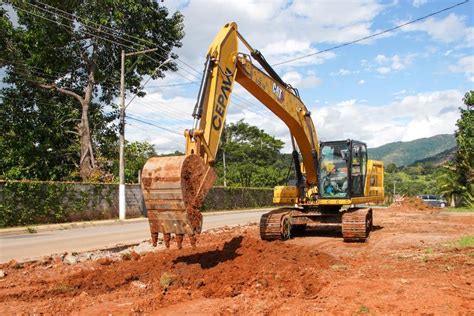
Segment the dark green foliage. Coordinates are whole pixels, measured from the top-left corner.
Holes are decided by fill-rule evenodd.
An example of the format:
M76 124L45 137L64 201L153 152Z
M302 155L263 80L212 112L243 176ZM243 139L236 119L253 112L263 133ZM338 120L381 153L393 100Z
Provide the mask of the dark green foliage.
M147 142L140 142L137 141L133 142L126 142L125 147L125 179L126 183L137 183L138 181L139 171L141 170L148 159L149 158L157 155L154 149L153 145ZM115 173L118 178L119 163L117 159L115 162Z
M43 223L59 223L71 221L110 218L113 216L112 209L116 209L114 196L117 189L116 186L109 186L97 184L81 185L72 183L44 182L0 182L0 227L20 226Z
M386 144L376 148L368 148L369 158L376 160L382 160L386 165L393 163L399 166L406 166L423 159L434 156L440 153L451 149L456 146L455 136L447 134L443 134L441 135L437 135L432 137L419 139L407 142L397 142Z
M117 151L116 126L109 123L116 118L114 99L119 95L120 59L122 48L127 52L159 46L160 51L147 56L139 55L126 58L126 90L143 97L144 92L140 86L142 77L152 75L155 79L164 77L166 71L177 71L176 63L170 61L155 72L156 67L169 57L176 57L172 52L173 48L180 47L183 36L183 16L178 12L170 16L167 10L160 2L144 0L130 1L122 0L100 1L67 1L47 0L39 2L12 0L0 7L0 68L5 72L4 85L0 92L2 135L0 139L0 177L8 179L68 180L80 178L89 181L108 181L112 180L113 160ZM6 12L5 6L11 9L9 14L17 18L14 24Z
M224 180L223 157L225 150L226 166L226 181L228 186L253 187L272 187L286 184L289 173L289 167L291 163L291 155L287 154L281 154L280 151L283 147L284 143L272 136L257 127L250 125L242 121L229 124L225 129L221 139L221 145L218 152L216 160L216 168L219 176L217 184L222 185ZM290 177L294 171L290 168Z
M450 197L452 202L452 206L462 205L474 208L474 187L473 183L474 179L474 114L473 110L474 104L474 91L471 90L464 95L463 102L467 108L460 108L461 115L456 124L458 128L455 134L457 145L457 151L455 161L447 165L440 178L440 187L446 195Z
M29 180L79 180L78 165L80 148L76 129L80 110L74 100L66 96L56 94L46 90L40 90L23 87L22 89L4 88L0 98L0 129L2 133L0 137L0 150L2 154L0 158L0 179ZM105 171L111 171L110 166L106 163L118 155L116 144L117 138L114 124L109 124L117 117L112 113L106 115L98 104L92 103L90 107L91 118L90 122L95 144L99 150L96 158Z
M422 175L419 168L412 168L408 167L406 170L402 168L392 173L385 172L384 184L386 196L392 196L395 189L395 193L401 195L414 196L422 194L436 194L439 192L436 188L437 177L435 168L432 172Z

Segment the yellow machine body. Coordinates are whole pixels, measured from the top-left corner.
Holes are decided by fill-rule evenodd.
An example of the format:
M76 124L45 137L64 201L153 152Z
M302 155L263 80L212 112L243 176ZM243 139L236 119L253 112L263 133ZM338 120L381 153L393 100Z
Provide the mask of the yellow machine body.
M196 213L216 177L212 167L217 154L221 135L223 131L234 82L237 82L257 99L288 127L294 149L293 156L296 165L299 182L297 186L275 187L273 202L277 204L296 205L301 208L312 208L324 205L347 205L383 201L383 163L370 160L366 161L367 172L363 193L356 197L346 198L319 198L319 172L320 145L310 112L300 98L297 90L284 82L265 60L259 51L253 49L243 37L239 34L235 23L228 23L218 33L209 47L207 54L206 64L196 106L193 115L195 122L193 128L185 131L186 147L185 156L165 157L154 157L147 162L142 173L142 187L150 220L150 229L155 242L158 232L165 233L165 240L171 232L180 235L187 234L191 236L201 231L201 219ZM239 52L238 47L239 40L248 48L250 55ZM254 65L254 61L258 62L264 71ZM299 155L302 160L300 168Z

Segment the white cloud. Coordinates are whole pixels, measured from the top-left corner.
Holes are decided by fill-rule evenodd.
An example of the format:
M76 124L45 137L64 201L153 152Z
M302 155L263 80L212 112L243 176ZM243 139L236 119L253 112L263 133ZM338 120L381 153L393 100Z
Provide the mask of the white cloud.
M448 133L453 133L455 129L455 123L459 116L458 107L464 94L457 90L446 90L422 93L406 96L401 99L385 105L374 106L364 105L361 101L347 100L336 104L313 109L313 118L319 134L322 140L353 138L366 142L370 148L394 141L408 141L423 137L429 137L437 134Z
M402 57L397 54L390 57L384 56L386 55L378 54L374 59L376 65L369 65L366 60L364 64L369 71L375 68L375 71L383 75L390 73L392 71L398 71L403 69L407 66L411 64L413 59L414 59L415 55L413 54L406 55Z
M261 49L266 59L271 61L272 64L292 59L300 56L314 54L309 57L295 61L291 63L291 67L302 66L310 64L316 65L324 63L328 59L334 58L336 54L332 52L325 52L317 55L318 50L311 46L311 42L295 40L288 40L278 41L270 43Z
M465 74L468 81L474 82L473 78L474 78L472 75L474 74L474 55L469 55L471 56L466 56L459 59L455 65L451 65L449 68L450 71L463 73Z
M417 8L418 8L427 3L429 1L425 0L413 0L412 5Z
M296 88L311 88L316 86L320 84L322 82L321 81L318 77L313 74L307 74L303 77L299 72L293 71L284 74L282 77L283 80L291 85Z
M358 71L352 71L347 69L341 68L336 72L331 72L330 75L333 76L346 76L352 74L358 73Z
M393 93L393 95L397 96L406 94L407 92L407 90L405 89L403 89L397 92Z
M383 55L380 54L375 57L375 61L379 64L383 64L387 62L389 59L384 55Z
M437 19L432 17L420 22L408 25L401 29L404 32L410 32L417 31L426 32L434 41L440 41L445 43L464 42L462 45L472 46L473 44L469 39L473 39L474 27L468 27L466 24L466 17L457 15L452 13L444 18Z
M193 120L191 116L194 106L195 98L176 97L169 98L165 98L161 92L150 93L143 98L136 98L127 109L127 117L126 139L132 141L136 140L143 141L147 141L153 144L159 153L170 152L177 150L183 151L185 143L183 133L185 128L191 128ZM139 121L147 122L151 124L144 123Z
M362 85L365 84L365 80L362 79L358 81L358 85Z
M349 1L312 1L296 0L292 1L284 0L262 1L233 1L211 0L204 1L194 0L181 0L164 3L173 11L178 7L185 17L185 36L182 47L176 51L184 59L194 65L202 64L208 46L220 28L226 23L233 21L238 23L239 30L254 48L260 49L271 64L297 56L318 51L317 44L322 43L340 43L345 42L373 34L372 24L375 17L384 9L384 5L375 0ZM321 63L330 58L335 57L334 53L325 53L301 61L295 65L305 65L309 63Z
M390 72L391 71L390 67L380 67L376 69L377 72L381 74L386 74Z
M394 55L392 59L392 63L391 68L395 70L399 70L405 68L404 64L401 61L399 56L398 55Z

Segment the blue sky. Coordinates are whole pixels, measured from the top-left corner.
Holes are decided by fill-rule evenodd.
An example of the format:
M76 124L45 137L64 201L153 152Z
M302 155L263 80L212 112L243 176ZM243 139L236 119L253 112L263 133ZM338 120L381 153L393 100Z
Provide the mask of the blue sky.
M299 89L302 99L310 110L321 140L354 138L365 142L372 147L395 141L407 141L443 133L453 133L464 93L474 87L474 2L472 1L441 14L373 39L276 67L277 72L288 82ZM184 14L185 35L182 48L177 49L179 71L159 80L149 81L145 98L136 98L128 108L126 139L148 141L154 144L160 153L184 149L183 129L192 127L192 111L197 94L206 51L214 36L226 22L237 21L239 30L254 48L259 49L272 64L315 52L376 33L457 3L463 0L358 1L268 0L165 0L162 4L172 12L179 10ZM227 120L233 122L242 119L285 141L285 151L289 151L289 130L258 101L237 85L234 90ZM172 132L139 122L133 118L164 127Z
M311 110L321 140L355 138L364 141L371 147L394 141L404 141L446 133L453 133L464 93L474 87L474 40L473 1L425 20L379 37L295 62L275 67L285 80L298 88L305 103ZM199 80L196 70L201 71L207 47L222 25L230 21L236 21L240 31L256 49L261 50L271 64L318 51L372 34L447 7L460 1L371 1L288 1L282 0L192 1L163 1L172 13L177 10L183 12L186 36L183 41L183 47L177 50L181 60L179 73L149 84L153 86L179 83L185 85L150 89L148 95L129 108L130 115L145 118L151 122L178 131L191 126L191 114L198 86L189 82ZM288 129L242 88L236 86L228 116L229 123L242 118L289 143ZM178 136L129 119L130 125L127 130L129 138L153 142L159 151L170 151L183 148L184 141Z

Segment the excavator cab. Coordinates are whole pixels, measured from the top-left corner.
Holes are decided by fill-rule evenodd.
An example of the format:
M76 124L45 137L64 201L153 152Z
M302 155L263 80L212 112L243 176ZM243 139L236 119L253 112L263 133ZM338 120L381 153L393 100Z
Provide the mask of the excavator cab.
M345 140L343 141L338 141L322 142L320 145L320 160L319 164L320 168L319 177L319 190L321 198L330 199L350 199L350 198L364 195L364 185L366 176L367 154L366 144L355 140Z

